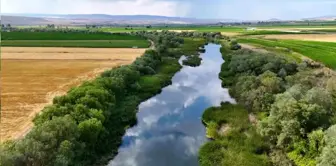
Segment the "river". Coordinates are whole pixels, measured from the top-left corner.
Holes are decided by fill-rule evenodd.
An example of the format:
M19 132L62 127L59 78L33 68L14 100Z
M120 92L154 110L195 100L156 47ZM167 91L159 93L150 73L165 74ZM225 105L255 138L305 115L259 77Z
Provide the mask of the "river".
M221 81L218 77L223 61L220 51L220 45L212 44L205 45L206 52L201 54L202 59L202 64L197 67L184 66L172 79L172 85L165 87L161 93L140 104L137 116L138 123L133 127L128 129L124 135L122 145L120 146L118 155L107 165L112 166L198 166L198 151L201 145L208 141L205 136L206 132L205 128L201 121L201 117L205 109L214 106L219 106L222 101L236 102L228 95L228 90L221 87Z

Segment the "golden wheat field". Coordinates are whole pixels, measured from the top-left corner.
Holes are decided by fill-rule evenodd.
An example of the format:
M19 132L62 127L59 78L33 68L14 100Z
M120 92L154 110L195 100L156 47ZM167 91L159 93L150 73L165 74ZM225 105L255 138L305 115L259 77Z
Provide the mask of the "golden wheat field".
M82 48L34 48L6 47L1 49L1 80L1 130L0 135L1 141L18 138L26 134L33 125L31 121L40 110L45 106L50 103L55 96L65 94L71 87L79 85L82 81L94 78L103 71L113 67L131 63L136 57L140 56L144 53L145 49L114 49Z

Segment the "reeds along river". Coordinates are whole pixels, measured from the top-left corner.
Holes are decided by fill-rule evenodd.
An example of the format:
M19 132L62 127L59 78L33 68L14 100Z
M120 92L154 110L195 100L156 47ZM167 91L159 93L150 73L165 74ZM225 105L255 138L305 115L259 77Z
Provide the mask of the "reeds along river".
M221 81L218 77L223 61L220 51L220 45L212 44L205 46L206 52L201 55L202 59L202 64L198 67L192 67L184 66L173 78L171 85L163 89L162 93L140 104L138 113L137 114L138 124L127 131L123 138L123 142L119 149L119 153L109 164L109 166L191 166L198 165L198 151L201 145L207 141L205 128L201 121L201 117L205 109L212 106L219 106L222 101L236 102L228 95L228 90L221 87Z

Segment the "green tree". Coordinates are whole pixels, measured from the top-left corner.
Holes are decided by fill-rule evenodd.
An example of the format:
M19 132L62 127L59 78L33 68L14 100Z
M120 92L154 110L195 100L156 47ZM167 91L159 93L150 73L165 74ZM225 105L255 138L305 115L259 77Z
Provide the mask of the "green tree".
M22 158L23 162L27 165L47 165L50 163L54 163L56 158L55 158L58 154L58 150L64 140L68 140L70 142L75 142L79 135L78 134L77 126L73 119L69 116L65 116L63 117L54 117L53 119L33 128L31 132L22 140L18 142L15 148L18 152L22 154Z
M100 133L101 132L103 131L103 127L102 123L98 119L94 118L81 122L78 126L78 128L80 135L81 140L90 144L87 144L93 146L96 142Z
M318 159L318 163L317 166L335 166L336 164L336 138L336 125L332 125L325 133L325 144L326 144L322 151L321 155Z

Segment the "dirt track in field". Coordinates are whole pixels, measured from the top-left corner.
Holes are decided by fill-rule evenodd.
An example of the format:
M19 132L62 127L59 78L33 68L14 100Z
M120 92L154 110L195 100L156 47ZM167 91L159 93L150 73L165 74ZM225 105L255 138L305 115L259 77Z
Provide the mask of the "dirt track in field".
M291 39L298 40L315 41L332 42L336 42L336 34L299 34L291 35L285 34L287 35L265 35L264 37L268 39Z
M89 80L94 78L102 72L106 70L114 67L131 63L136 57L141 56L145 49L110 49L64 48L22 48L18 47L12 48L7 48L2 48L1 67L2 68L0 81L1 85L1 121L0 142L11 139L19 138L25 135L33 125L31 121L45 106L51 103L52 99L56 96L65 94L70 88L78 85L85 80Z

